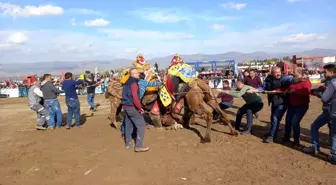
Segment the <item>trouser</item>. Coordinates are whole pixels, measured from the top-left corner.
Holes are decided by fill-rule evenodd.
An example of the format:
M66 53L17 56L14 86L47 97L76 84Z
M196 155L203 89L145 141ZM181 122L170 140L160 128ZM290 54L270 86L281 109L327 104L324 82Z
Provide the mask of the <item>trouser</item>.
M221 110L225 110L233 106L233 103L231 102L223 102L219 103L219 106ZM219 113L218 115L217 111L214 110L213 113L213 120L217 120L219 117Z
M45 100L44 102L45 106L48 110L50 118L48 121L48 126L51 127L55 127L55 122L57 127L61 127L62 123L62 114L60 106L58 99L53 99L51 100Z
M310 131L311 137L312 146L316 149L318 150L320 149L319 134L319 129L328 123L329 131L331 131L331 121L330 116L328 111L323 111L315 120L312 124L311 127ZM331 136L331 133L328 134Z
M330 137L331 147L330 151L333 158L334 159L336 160L336 119L332 119L331 122L330 133Z
M78 99L71 98L67 98L69 99L66 99L66 104L68 108L67 121L67 126L70 127L72 123L72 118L74 117L76 126L80 126L80 103Z
M96 107L94 102L95 94L96 93L91 93L87 95L87 101L90 106L91 109L95 109L95 107Z
M111 122L116 123L117 121L116 119L119 114L120 113L122 109L121 100L115 97L111 96L109 97L110 103L110 111L109 120L110 118Z
M33 110L37 113L37 126L41 127L45 125L46 123L50 118L48 110L43 107L42 105L38 104L34 104L34 105L30 107Z
M137 108L131 107L132 108L127 107L126 109L124 106L125 116L125 142L126 146L129 146L131 144L132 138L132 134L134 129L136 129L136 138L135 147L138 148L142 148L143 146L145 129L145 125L146 125L143 115L140 114L138 110L135 109Z
M291 136L291 132L293 128L293 134L294 142L298 143L300 140L300 122L306 113L309 107L308 105L305 106L299 106L293 107L295 106L289 106L287 111L285 129L285 133L284 138L285 140L289 140Z
M263 103L261 102L257 102L248 104L243 105L240 109L238 109L236 117L235 129L238 130L240 129L241 121L244 114L246 114L247 122L247 131L251 131L252 126L253 122L253 114L260 111L263 107Z
M283 116L287 110L287 106L283 105L284 104L278 105L273 105L272 103L271 110L271 126L269 134L272 138L276 138L279 128L281 120Z

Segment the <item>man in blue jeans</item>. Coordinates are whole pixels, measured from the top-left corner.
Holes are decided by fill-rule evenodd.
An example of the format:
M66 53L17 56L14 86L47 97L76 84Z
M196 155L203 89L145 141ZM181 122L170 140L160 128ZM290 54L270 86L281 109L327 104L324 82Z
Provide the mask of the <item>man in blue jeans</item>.
M268 104L271 105L271 128L264 141L266 143L273 143L274 140L277 136L281 120L283 116L287 110L287 106L286 103L288 100L288 98L286 94L279 93L277 94L268 94ZM281 68L277 67L273 67L271 70L271 75L270 75L265 79L264 84L263 90L271 91L275 91L278 89L287 88L290 84L295 83L296 79L293 77L286 76L282 76Z
M68 108L67 121L66 129L70 129L72 123L72 119L74 116L75 121L75 125L78 129L80 126L80 103L78 99L78 96L76 92L78 86L83 85L84 85L84 82L82 81L78 81L72 80L73 75L69 72L66 72L64 78L65 76L65 80L62 83L62 87L65 92L66 100L66 104Z
M125 142L126 148L130 148L132 144L132 134L134 129L136 128L136 133L135 152L145 152L149 151L149 148L143 146L144 138L145 126L146 124L143 115L144 111L141 105L139 95L138 96L139 88L138 82L139 80L139 73L137 69L133 68L129 71L130 76L123 86L122 99L122 105L125 112Z
M57 98L60 93L64 92L56 88L52 82L52 78L51 74L44 74L42 79L43 81L41 84L41 90L43 94L44 104L45 107L49 112L50 119L48 121L48 129L53 129L56 127L60 128L62 125L62 115L61 108L59 102Z
M324 74L327 79L325 86L321 86L317 89L312 90L312 95L316 96L321 98L323 103L322 112L311 125L311 130L312 146L303 148L303 151L307 153L318 154L320 150L319 137L318 131L322 127L327 124L329 128L330 132L331 155L330 162L335 165L336 165L336 119L331 119L330 115L330 104L333 104L332 100L335 100L336 96L335 87L336 89L336 66L333 64L329 64L324 67ZM332 107L336 105L331 105ZM326 88L327 85L327 90Z
M95 95L95 91L97 84L94 80L94 78L93 74L90 73L90 74L85 75L84 80L86 85L87 91L87 101L90 106L90 110L94 112L97 108L94 102Z
M236 85L237 87L237 92L231 92L227 93L229 94L236 98L242 97L245 101L247 103L242 106L242 107L238 109L236 117L235 130L240 130L241 121L244 114L246 114L247 124L247 129L244 131L242 131L242 134L251 134L252 127L253 123L253 114L254 114L260 111L263 107L263 103L261 97L256 93L257 91L252 87L244 84L243 81L237 81Z

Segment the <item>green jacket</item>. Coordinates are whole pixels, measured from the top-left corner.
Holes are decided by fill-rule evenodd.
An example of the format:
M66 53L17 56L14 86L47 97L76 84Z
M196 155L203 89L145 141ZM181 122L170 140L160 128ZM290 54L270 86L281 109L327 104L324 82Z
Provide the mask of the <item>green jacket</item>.
M236 98L242 97L245 101L247 105L248 104L258 102L262 102L262 100L260 96L258 95L260 94L254 93L250 93L246 92L250 89L253 89L253 87L247 85L243 85L245 86L241 89L237 89L238 92L234 92L228 93L231 95Z

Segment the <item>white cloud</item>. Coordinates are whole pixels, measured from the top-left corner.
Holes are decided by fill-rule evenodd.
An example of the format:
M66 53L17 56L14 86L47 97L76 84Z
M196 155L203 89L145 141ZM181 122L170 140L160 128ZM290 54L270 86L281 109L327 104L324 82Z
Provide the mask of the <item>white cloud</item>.
M241 3L227 2L228 3L224 3L220 5L221 7L226 8L230 8L234 9L239 10L247 6L247 4L245 3Z
M8 43L13 44L23 44L27 42L29 38L28 37L25 33L20 32L16 32L12 34L11 34L8 39L8 41L7 39Z
M70 9L65 12L67 12L75 14L90 15L102 15L102 13L91 9L79 8L73 8L75 9Z
M213 33L207 37L200 37L192 33L176 32L167 32L148 30L114 29L110 29L102 28L98 29L99 33L85 33L69 31L49 30L26 31L24 30L0 31L0 53L5 53L1 61L12 62L19 62L24 61L28 62L45 61L71 61L92 60L120 58L128 58L131 62L138 53L143 53L146 58L153 57L161 57L176 53L185 54L205 53L210 54L222 53L230 51L249 52L261 51L270 52L289 52L319 48L336 49L336 35L334 31L327 32L322 34L310 33L311 34L301 33L304 26L296 24L285 24L276 26L250 30L239 32L234 32L227 30ZM9 42L9 37L15 33L23 33L29 38L29 42L23 42L24 39L12 39L16 42ZM116 64L114 67L126 66L130 64ZM15 43L26 43L24 44L13 44ZM25 38L19 36L15 38Z
M107 33L110 38L114 40L135 40L133 39L140 40L156 41L161 40L174 40L185 39L189 39L194 37L194 35L192 34L177 32L164 32L145 30L141 30L121 29L103 29L99 31L101 31Z
M148 20L153 22L156 23L174 23L189 19L188 17L181 15L175 10L171 9L159 9L150 8L146 8L142 9L129 12L139 17L144 20Z
M75 18L71 18L70 22L72 26L76 26L77 25L76 20Z
M138 9L140 10L131 11L130 13L144 20L147 20L156 23L175 23L183 21L199 20L208 21L216 21L231 20L236 18L237 17L229 16L222 16L210 14L211 13L199 12L195 13L186 11L187 10L171 9L170 9L148 8Z
M23 7L20 7L19 5L7 3L0 3L0 10L2 10L4 15L8 16L19 17L28 17L39 16L43 16L60 15L64 13L64 11L62 7L50 5L45 5L33 6L27 5Z
M213 24L211 28L214 30L224 30L225 29L225 25L219 24Z
M104 27L109 25L110 23L110 22L101 18L99 19L91 20L87 20L83 23L87 26L90 27Z
M302 43L311 41L316 40L323 40L327 38L325 35L321 35L312 33L309 34L299 33L297 34L295 34L287 36L282 37L278 42L281 43Z

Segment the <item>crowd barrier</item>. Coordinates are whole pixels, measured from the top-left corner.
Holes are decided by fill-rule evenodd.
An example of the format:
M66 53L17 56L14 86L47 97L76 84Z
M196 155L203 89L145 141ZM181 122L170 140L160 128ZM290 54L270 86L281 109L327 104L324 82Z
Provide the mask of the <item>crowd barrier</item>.
M0 95L1 93L3 97L4 96L8 95L9 98L15 98L20 97L19 88L14 88L16 89L1 89L0 91Z
M320 75L316 75L314 76L310 76L309 79L312 84L321 83L322 80L321 79Z
M229 82L229 86L232 88L236 87L235 86L235 83L232 83L236 80L228 79L214 79L216 80L211 80L207 81L209 82L209 87L213 89L222 89L223 87L223 81L226 80Z

